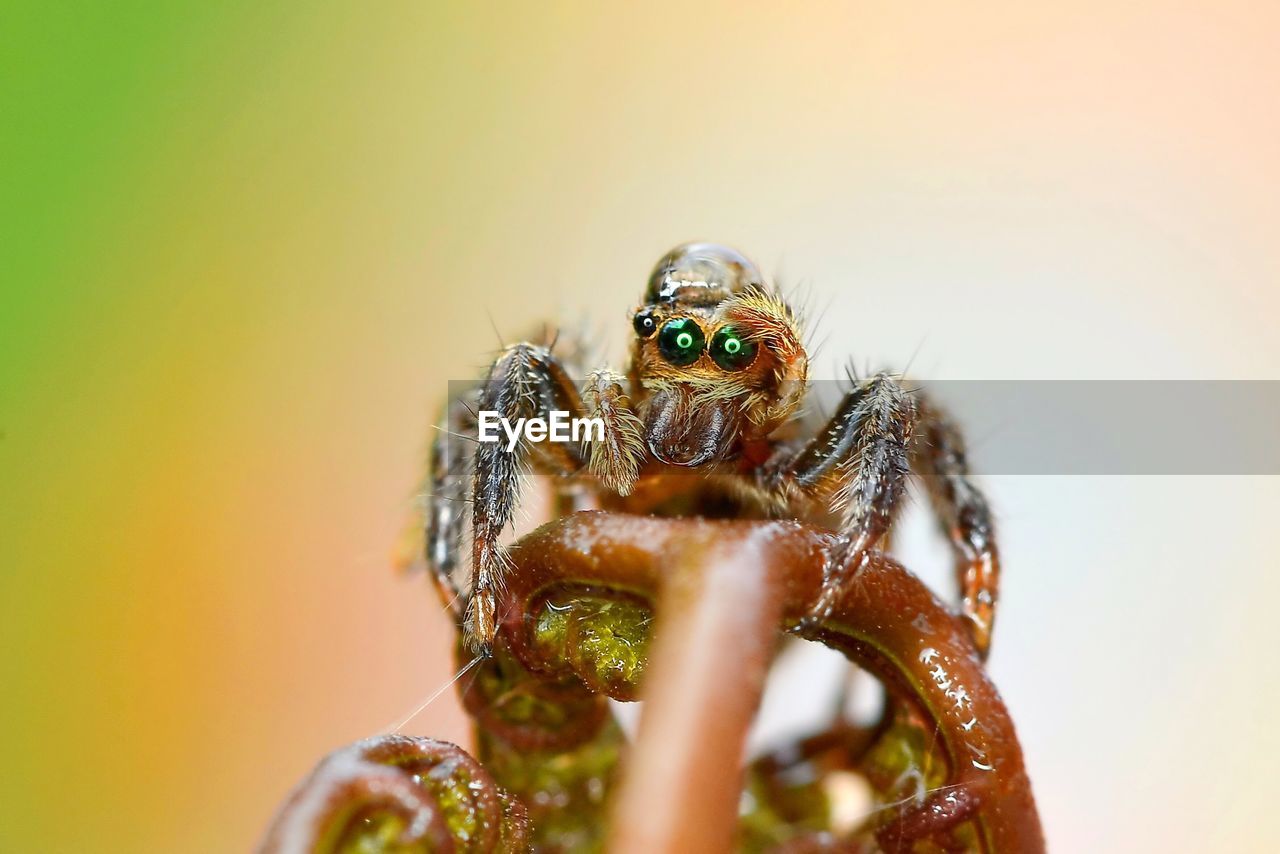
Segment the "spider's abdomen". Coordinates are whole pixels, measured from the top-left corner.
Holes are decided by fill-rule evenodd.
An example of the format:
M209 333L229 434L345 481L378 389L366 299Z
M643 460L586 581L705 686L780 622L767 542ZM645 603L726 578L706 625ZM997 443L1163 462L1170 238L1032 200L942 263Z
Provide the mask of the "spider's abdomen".
M736 250L721 245L708 243L688 243L674 248L659 261L651 274L645 296L646 303L650 305L662 303L693 307L705 307L717 305L725 299L752 286L759 287L763 285L763 278L754 263Z

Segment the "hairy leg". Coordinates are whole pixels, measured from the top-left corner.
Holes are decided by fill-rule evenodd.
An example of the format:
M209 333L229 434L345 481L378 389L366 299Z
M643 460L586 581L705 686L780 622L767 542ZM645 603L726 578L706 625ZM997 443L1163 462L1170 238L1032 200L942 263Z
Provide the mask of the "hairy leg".
M498 541L510 521L519 496L520 476L530 464L547 473L570 475L582 468L586 459L577 443L541 442L531 445L521 438L509 452L504 436L499 442L477 442L473 452L472 504L472 579L464 626L469 644L478 652L488 654L496 629L495 611L498 591L510 564ZM523 342L507 348L494 363L480 391L477 412L494 411L514 425L521 419L545 417L553 410L564 410L574 418L583 416L582 400L558 359L547 348Z
M477 388L470 388L449 401L439 422L431 443L431 462L425 499L426 518L425 545L426 561L445 605L458 617L462 615L462 583L458 576L461 559L463 538L471 501L469 488L476 437L476 417Z
M830 560L824 592L814 608L813 619L820 620L827 617L842 587L863 568L872 549L876 548L891 526L909 474L909 451L917 416L914 399L893 376L881 372L859 383L842 401L834 415L812 440L783 459L765 465L767 487L786 496L824 499L841 517L838 541Z
M955 556L955 572L962 599L963 616L971 629L977 650L985 657L989 649L998 595L1000 566L992 513L984 496L971 480L964 439L958 427L940 409L923 399L920 405L920 436L913 449L913 467L921 475L932 506Z

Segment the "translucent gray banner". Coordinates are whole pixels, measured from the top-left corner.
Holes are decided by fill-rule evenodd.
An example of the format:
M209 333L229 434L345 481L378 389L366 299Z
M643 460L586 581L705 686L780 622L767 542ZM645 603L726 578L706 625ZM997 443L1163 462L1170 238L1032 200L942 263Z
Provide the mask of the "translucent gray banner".
M945 381L910 385L946 411L967 436L971 467L976 474L1010 475L1280 475L1280 381ZM806 427L813 431L827 414L833 413L851 385L844 381L814 381L806 405ZM450 382L450 394L459 395L476 383ZM466 437L474 442L474 426Z

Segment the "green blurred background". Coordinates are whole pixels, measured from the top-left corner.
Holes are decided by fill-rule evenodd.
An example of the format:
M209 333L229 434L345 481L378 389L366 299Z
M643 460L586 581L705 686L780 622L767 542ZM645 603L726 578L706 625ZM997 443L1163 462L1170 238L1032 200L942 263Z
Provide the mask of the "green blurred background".
M920 347L915 372L926 378L1276 378L1280 228L1280 12L1251 3L891 4L534 4L506 7L427 3L5 3L0 9L0 654L0 851L238 851L252 846L284 792L324 753L399 718L452 672L444 624L424 584L393 575L388 559L411 505L431 413L448 380L472 377L495 344L491 323L512 337L544 318L589 322L618 349L648 267L669 245L695 238L734 243L802 290L826 346L816 374L836 377L842 357L900 366ZM1264 819L1278 742L1267 711L1280 697L1274 630L1276 478L991 478L1011 569L993 669L1019 723L1055 850L1275 850L1280 834ZM465 740L458 707L446 696L409 730Z

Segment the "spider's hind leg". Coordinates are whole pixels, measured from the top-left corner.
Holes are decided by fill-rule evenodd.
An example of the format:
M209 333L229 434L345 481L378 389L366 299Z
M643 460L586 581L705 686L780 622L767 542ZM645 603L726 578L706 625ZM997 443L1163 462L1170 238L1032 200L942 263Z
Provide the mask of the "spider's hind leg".
M425 551L426 561L443 602L456 618L462 618L462 591L465 580L459 578L462 563L463 537L471 502L469 477L476 440L476 421L477 389L471 386L450 399L438 423L431 442L430 463L425 493Z

